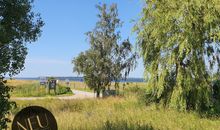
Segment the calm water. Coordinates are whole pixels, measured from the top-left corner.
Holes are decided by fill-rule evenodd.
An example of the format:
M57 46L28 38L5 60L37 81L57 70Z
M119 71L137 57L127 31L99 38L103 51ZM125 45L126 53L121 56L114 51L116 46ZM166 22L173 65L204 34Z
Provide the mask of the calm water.
M74 81L83 82L83 77L54 77L59 80L64 80L68 79L70 81ZM120 80L120 82L140 82L144 82L144 79L142 78L127 78L127 80L126 81L124 80ZM15 78L13 79L22 80L40 80L40 77L29 77L25 78Z

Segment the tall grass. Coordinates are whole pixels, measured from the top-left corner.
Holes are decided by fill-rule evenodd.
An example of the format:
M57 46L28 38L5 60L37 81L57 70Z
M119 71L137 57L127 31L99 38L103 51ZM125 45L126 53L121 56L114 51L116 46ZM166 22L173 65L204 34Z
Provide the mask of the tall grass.
M131 96L122 98L113 97L102 99L94 99L72 100L46 100L24 101L17 101L18 108L13 111L13 114L17 113L21 109L27 106L32 105L39 105L44 107L51 111L55 116L58 123L59 130L122 130L146 130L161 129L168 130L166 129L177 130L181 130L196 129L201 130L205 129L210 130L216 130L220 129L220 122L219 118L210 120L206 118L202 118L195 113L188 113L180 112L170 109L158 109L154 106L149 106L147 107L143 104L139 102L135 96Z
M23 101L17 101L17 108L12 111L12 117L23 108L29 106L35 105L42 106L46 108L52 112L58 122L58 126L59 130L155 130L159 129L164 130L202 130L216 130L220 129L220 118L216 117L208 118L202 118L199 114L192 112L179 112L172 109L168 109L158 108L158 106L152 105L146 106L146 105L142 98L145 93L145 83L129 83L124 88L122 83L120 89L122 96L118 97L112 97L101 99L90 99L68 100L63 100L47 99L43 100ZM37 83L33 81L27 83L23 82L17 83L11 83L17 87L20 85L24 86L25 84L30 87ZM79 82L75 84L75 88L84 89L84 84ZM60 85L65 85L64 81L62 84ZM73 87L71 82L71 87Z

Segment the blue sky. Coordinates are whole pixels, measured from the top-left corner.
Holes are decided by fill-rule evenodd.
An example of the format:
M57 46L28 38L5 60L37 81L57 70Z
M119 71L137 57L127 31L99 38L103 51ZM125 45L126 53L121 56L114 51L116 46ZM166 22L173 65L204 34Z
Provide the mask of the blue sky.
M98 12L94 5L101 3L107 3L109 6L111 3L115 3L118 5L119 17L124 23L121 31L122 39L130 38L130 40L134 45L135 41L135 34L131 31L135 23L131 21L139 18L142 6L143 6L141 0L58 0L54 1L50 0L35 0L34 5L34 11L40 13L45 25L42 29L42 34L40 38L35 43L27 44L28 50L28 54L26 59L25 68L21 73L15 77L27 77L50 76L77 76L77 74L72 72L73 65L71 64L71 60L75 57L81 52L89 48L85 33L93 29L97 20L96 16ZM137 68L132 72L129 77L143 77L143 73L144 69L142 60L139 58Z

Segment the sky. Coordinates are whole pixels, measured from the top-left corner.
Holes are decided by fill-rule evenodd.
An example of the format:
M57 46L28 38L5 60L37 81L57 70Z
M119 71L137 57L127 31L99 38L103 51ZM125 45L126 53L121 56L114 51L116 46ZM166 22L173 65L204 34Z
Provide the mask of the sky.
M45 24L42 30L41 37L35 42L27 44L28 49L28 53L25 64L25 69L19 74L15 77L28 77L51 76L78 76L77 73L73 73L73 65L71 62L74 57L78 56L79 53L88 49L90 44L86 41L86 37L85 33L92 30L94 28L97 21L97 15L98 11L95 6L97 4L105 3L109 5L113 3L116 3L118 7L119 18L124 22L121 31L121 35L123 40L129 38L133 45L135 45L136 39L135 33L131 32L135 22L132 21L137 21L140 15L143 4L140 0L52 0L34 0L34 6L33 11L40 13L43 20ZM142 59L138 59L138 63L137 67L134 71L130 73L129 77L142 78L144 69Z

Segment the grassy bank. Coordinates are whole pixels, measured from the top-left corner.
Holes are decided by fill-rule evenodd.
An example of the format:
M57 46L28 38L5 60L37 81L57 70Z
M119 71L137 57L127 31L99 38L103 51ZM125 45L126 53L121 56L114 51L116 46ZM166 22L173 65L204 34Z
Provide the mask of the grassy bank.
M220 129L220 119L212 119L202 118L195 113L185 113L172 110L156 109L155 106L146 106L141 102L134 96L129 97L119 98L113 97L105 99L94 99L72 100L47 100L25 101L17 101L18 108L13 111L13 113L17 113L21 109L27 106L32 105L37 105L42 106L50 110L55 116L60 130L106 130L114 129L117 130L153 130L161 129L184 130L193 129L204 130L202 129L211 130L215 130Z

